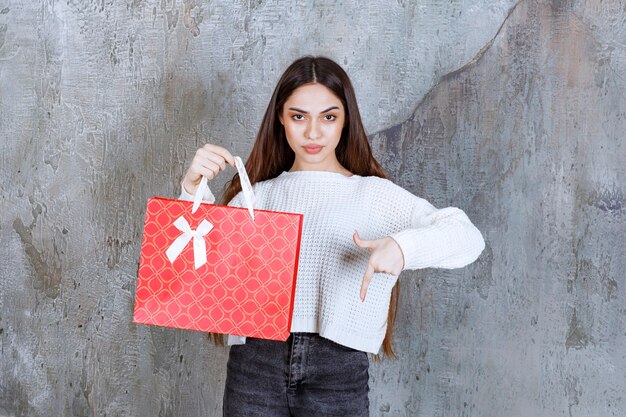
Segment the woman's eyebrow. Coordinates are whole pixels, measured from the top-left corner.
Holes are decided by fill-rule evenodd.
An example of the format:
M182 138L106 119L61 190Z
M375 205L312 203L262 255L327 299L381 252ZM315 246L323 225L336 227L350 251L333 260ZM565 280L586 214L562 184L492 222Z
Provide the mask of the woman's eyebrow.
M299 108L291 107L287 109L294 111L306 114L308 114L310 113ZM320 112L320 113L324 113L328 112L332 110L339 109L339 107L337 106L332 106L330 107Z

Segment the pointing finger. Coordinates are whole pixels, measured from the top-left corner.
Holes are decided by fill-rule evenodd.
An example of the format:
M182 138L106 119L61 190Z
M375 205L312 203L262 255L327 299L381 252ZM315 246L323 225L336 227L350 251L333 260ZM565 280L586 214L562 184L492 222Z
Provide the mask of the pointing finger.
M368 287L372 280L374 272L374 270L373 266L369 263L363 279L361 288L360 293L360 297L362 301L365 301L365 299Z

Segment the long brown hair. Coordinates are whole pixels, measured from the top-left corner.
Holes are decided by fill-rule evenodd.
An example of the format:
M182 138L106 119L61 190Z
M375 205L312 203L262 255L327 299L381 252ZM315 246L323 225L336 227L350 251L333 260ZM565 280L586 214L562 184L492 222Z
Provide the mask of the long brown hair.
M273 178L290 169L296 158L286 139L284 128L278 118L287 99L298 87L311 83L318 83L328 88L342 101L346 114L345 123L338 146L335 151L340 164L354 174L361 176L374 176L386 178L386 174L373 155L361 119L353 87L347 74L340 66L329 58L306 56L295 60L285 71L279 80L268 105L251 152L245 164L251 184ZM399 293L397 282L392 291L387 330L383 343L384 354L391 358L395 357L392 344L392 334L395 324ZM223 199L226 205L241 189L239 175L235 174L232 180L227 184ZM218 344L223 344L223 334L210 334L212 339Z

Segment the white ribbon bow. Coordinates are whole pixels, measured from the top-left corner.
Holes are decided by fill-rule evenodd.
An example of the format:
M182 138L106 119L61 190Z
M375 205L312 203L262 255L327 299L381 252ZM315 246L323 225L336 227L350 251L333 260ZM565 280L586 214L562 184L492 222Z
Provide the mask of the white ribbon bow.
M209 221L203 220L195 231L191 229L190 225L182 215L174 222L174 226L182 232L183 232L172 244L165 253L172 264L193 237L194 261L194 266L196 270L207 262L206 251L206 242L205 244L204 236L212 230L213 226Z

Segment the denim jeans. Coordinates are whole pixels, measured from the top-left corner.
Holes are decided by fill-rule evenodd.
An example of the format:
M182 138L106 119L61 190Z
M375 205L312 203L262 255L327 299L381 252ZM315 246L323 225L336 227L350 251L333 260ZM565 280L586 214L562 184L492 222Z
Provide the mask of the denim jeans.
M223 417L245 417L249 416L270 417L303 417L316 416L369 417L368 380L369 361L366 353L337 344L314 333L292 333L286 342L247 338L246 344L231 346L229 355L223 405Z

